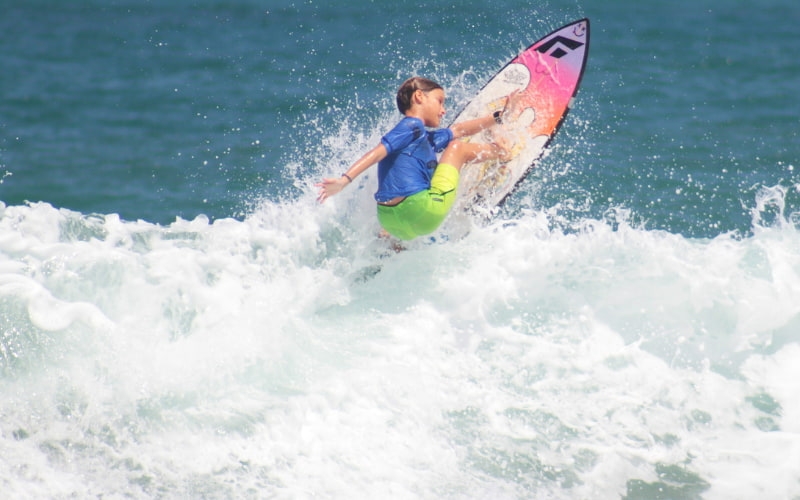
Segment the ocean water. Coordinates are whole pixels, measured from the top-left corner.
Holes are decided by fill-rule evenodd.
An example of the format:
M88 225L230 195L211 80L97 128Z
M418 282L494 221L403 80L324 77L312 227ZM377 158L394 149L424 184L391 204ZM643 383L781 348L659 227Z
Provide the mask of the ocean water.
M506 0L470 5L436 0L420 5L375 1L142 0L0 0L0 497L19 499L113 498L672 499L800 499L800 99L797 0L700 0L527 2ZM446 86L451 117L516 52L555 28L585 16L593 23L589 62L580 93L549 154L499 213L458 240L441 233L394 255L375 237L374 172L322 206L315 202L315 181L341 172L394 124L393 94L398 84L413 73L430 76Z

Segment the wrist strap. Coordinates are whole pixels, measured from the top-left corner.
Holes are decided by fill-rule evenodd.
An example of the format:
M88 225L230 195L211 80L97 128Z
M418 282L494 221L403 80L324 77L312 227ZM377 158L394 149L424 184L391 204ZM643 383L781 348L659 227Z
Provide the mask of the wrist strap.
M502 119L503 111L501 110L497 110L499 111L495 111L493 114L494 121L498 124L502 124Z
M347 173L343 173L342 176L348 179L349 183L352 183L353 181L352 177L350 177Z

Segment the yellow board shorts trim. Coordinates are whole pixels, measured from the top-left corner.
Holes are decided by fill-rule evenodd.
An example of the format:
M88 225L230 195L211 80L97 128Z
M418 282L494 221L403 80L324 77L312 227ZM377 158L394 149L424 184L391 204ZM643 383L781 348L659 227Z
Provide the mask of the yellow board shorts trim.
M459 170L450 164L442 163L436 167L433 175L430 188L410 196L397 205L391 207L379 205L377 211L380 225L393 236L402 240L409 240L434 232L442 223L451 209L456 197L460 174Z

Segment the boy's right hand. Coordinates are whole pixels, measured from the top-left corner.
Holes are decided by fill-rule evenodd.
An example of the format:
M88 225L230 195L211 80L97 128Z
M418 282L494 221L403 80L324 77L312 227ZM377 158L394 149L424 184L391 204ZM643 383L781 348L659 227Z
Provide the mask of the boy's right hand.
M346 185L350 182L346 177L343 176L338 178L324 178L321 182L316 184L316 187L320 187L317 199L319 203L323 203L328 198L342 191Z

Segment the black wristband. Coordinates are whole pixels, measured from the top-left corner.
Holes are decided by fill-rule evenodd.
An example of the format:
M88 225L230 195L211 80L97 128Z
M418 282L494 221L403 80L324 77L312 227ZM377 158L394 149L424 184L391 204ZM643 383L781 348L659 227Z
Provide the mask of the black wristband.
M352 183L353 181L353 180L347 173L343 173L342 176L348 179L349 183Z
M502 110L498 110L493 113L493 115L494 121L498 124L502 124L502 118L503 112Z

